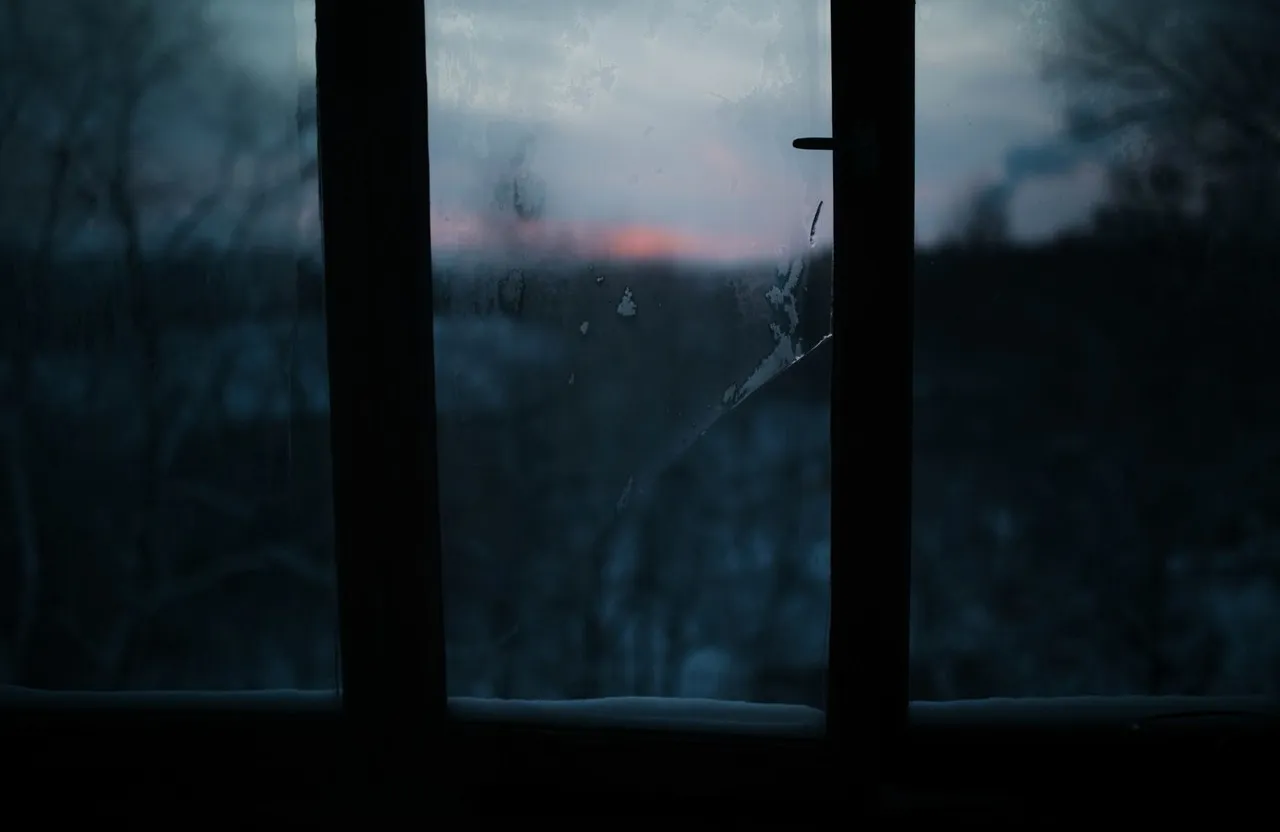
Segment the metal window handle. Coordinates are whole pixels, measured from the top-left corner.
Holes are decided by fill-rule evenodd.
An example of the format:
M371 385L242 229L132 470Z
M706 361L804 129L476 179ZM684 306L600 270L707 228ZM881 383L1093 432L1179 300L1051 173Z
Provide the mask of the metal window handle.
M871 176L876 168L876 145L874 131L869 127L855 129L852 142L847 143L841 142L841 147L850 147L853 151L853 162L858 173L863 176ZM801 150L814 150L837 151L837 141L831 137L802 137L792 141L793 148Z
M806 137L804 138L798 138L793 141L793 148L803 150L835 150L835 145L834 139L829 137L818 138L812 137Z

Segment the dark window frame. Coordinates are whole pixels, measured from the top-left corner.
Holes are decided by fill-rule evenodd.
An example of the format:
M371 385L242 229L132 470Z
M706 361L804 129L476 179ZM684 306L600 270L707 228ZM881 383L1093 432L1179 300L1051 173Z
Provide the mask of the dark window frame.
M622 793L664 786L674 792L751 796L763 789L825 794L846 736L855 733L843 693L842 664L831 661L827 730L819 737L612 724L550 725L497 715L450 715L445 690L434 421L424 15L421 2L354 4L341 0L317 0L317 90L332 415L335 520L341 648L341 695L262 693L40 693L0 696L0 739L34 776L49 767L136 763L154 772L145 785L113 783L118 799L157 788L200 790L208 783L211 761L237 761L218 772L219 788L283 800L356 784L393 783L431 769L447 769L435 782L457 797L488 792L496 782L534 786L548 800L561 789L613 788ZM892 366L879 361L846 370L860 349L834 338L835 390L842 372L862 372L864 390L884 378L908 391L909 357ZM843 595L846 567L833 562L832 657L858 652L847 640L844 610L860 606ZM907 491L902 459L864 453L870 463L905 487L885 491L905 546ZM884 186L836 154L837 195L856 183ZM845 122L857 109L835 107L836 141L868 128L867 118ZM895 426L903 443L910 441L900 414L877 411L862 423ZM838 427L857 415L847 397L837 397L831 422ZM848 328L846 292L836 290L834 300L836 333ZM838 238L861 222L836 208L834 214ZM833 27L847 26L853 4L835 3ZM833 477L833 502L849 490L839 465ZM909 264L910 238L902 234L899 262ZM862 506L868 520L886 506ZM833 438L869 432L833 430ZM849 72L837 54L835 73ZM832 531L839 548L843 521ZM851 87L836 78L836 95ZM262 770L277 772L265 783Z
M422 3L317 1L320 130L341 636L341 701L331 694L28 694L0 707L0 747L31 777L49 777L48 767L90 767L86 782L104 786L101 797L124 802L216 790L237 801L275 800L321 816L334 801L401 784L408 798L442 794L484 810L498 787L525 796L524 811L602 789L635 797L663 792L736 798L801 797L847 799L859 786L885 785L885 799L922 790L970 788L1023 793L1075 783L1076 751L1106 761L1099 778L1139 764L1201 772L1206 749L1254 750L1274 744L1274 722L1146 721L1145 716L1191 706L1150 699L1112 700L1092 709L1077 700L908 705L907 682L910 543L911 363L914 4L832 2L836 257L834 303L832 603L827 729L821 738L573 725L450 715L444 684L442 610L435 465L425 59ZM148 772L148 777L104 778L100 766Z

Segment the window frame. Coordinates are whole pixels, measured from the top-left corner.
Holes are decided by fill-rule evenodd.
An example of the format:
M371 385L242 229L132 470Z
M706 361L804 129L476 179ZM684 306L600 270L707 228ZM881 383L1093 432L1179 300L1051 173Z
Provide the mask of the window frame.
M910 564L914 58L914 4L831 2L833 71L834 221L837 255L850 258L833 285L831 612L826 733L820 738L737 735L692 730L548 725L514 719L451 716L445 693L431 315L424 4L316 0L319 119L334 466L334 502L342 657L340 694L28 694L0 709L0 744L30 777L48 776L47 768L83 767L100 784L102 765L144 765L149 777L110 784L115 800L147 795L162 781L171 794L203 792L215 770L220 792L289 802L318 811L374 784L422 791L422 771L436 771L428 788L462 802L491 800L496 785L529 797L523 807L556 806L568 795L611 791L619 796L664 793L749 800L766 796L846 799L854 785L886 787L884 801L940 789L986 787L1029 794L1074 753L1108 754L1108 773L1162 762L1201 772L1206 748L1263 748L1275 744L1271 722L1245 731L1203 723L1132 729L1139 716L1173 708L1171 703L1137 698L1090 710L1077 700L907 703ZM401 541L397 547L361 547L376 539ZM870 540L877 556L856 558ZM978 753L994 767L970 764Z
M170 789L199 789L208 772L201 760L235 760L219 783L263 795L260 771L289 772L273 786L283 800L317 786L395 781L395 772L420 772L446 756L452 763L444 781L457 796L490 788L495 781L539 785L541 795L610 784L622 793L663 783L673 792L746 796L763 787L824 795L846 727L840 662L830 662L827 729L821 737L740 734L673 727L646 729L604 725L552 727L517 718L450 716L445 693L435 437L427 132L424 13L422 2L354 4L341 0L316 0L319 161L325 265L341 659L340 692L120 693L0 691L0 740L33 777L50 768L90 768L127 759L144 765ZM848 655L841 612L832 611L831 655ZM833 563L833 610L844 610L844 566ZM855 178L836 154L836 201ZM833 389L849 361L836 336ZM833 109L836 139L865 125L842 122L838 105ZM834 3L833 26L846 25L853 4ZM836 333L844 330L843 291L833 299ZM833 473L833 502L847 489L839 465ZM837 237L856 225L834 207ZM361 543L379 537L402 545L370 550ZM841 425L848 399L833 405L833 426ZM545 759L558 759L560 768L547 773ZM883 468L901 479L898 465Z

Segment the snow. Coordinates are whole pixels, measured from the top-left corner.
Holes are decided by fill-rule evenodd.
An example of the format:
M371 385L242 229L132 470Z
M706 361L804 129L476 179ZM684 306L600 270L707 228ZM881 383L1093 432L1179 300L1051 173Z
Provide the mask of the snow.
M567 701L503 700L450 696L449 711L454 718L471 721L490 721L564 727L596 727L709 731L748 734L820 736L825 726L825 715L819 710L803 706L747 703L690 698L628 697ZM76 708L80 707L179 710L239 710L254 711L295 710L324 711L341 707L338 691L279 690L242 692L51 692L5 685L0 686L0 707Z
M566 701L505 700L451 697L449 703L451 713L456 717L469 720L509 721L553 726L722 731L737 734L767 734L819 736L825 728L825 714L820 710L804 706L748 703L691 698L628 697Z
M102 691L55 692L10 685L0 685L0 708L36 707L43 709L82 708L122 708L152 710L167 710L322 711L338 709L341 705L340 694L335 690L308 691L287 689L260 691L181 691L112 692Z
M1133 730L1177 727L1180 722L1188 726L1204 724L1204 719L1252 718L1269 719L1280 718L1280 705L1269 697L1113 696L1090 696L1086 697L998 698L938 702L911 702L909 713L911 726L925 728L943 726L1002 727L1007 728L1072 726L1126 726Z
M825 729L825 713L807 706L747 703L697 698L621 697L581 700L513 700L449 697L450 716L460 720L502 722L548 727L689 730L755 735L820 736ZM910 723L914 728L955 727L1056 727L1113 726L1145 731L1280 718L1280 705L1268 697L1097 697L1001 698L942 702L912 702L909 707ZM286 690L231 692L51 692L0 684L0 707L79 708L83 707L173 710L322 711L340 708L339 692Z

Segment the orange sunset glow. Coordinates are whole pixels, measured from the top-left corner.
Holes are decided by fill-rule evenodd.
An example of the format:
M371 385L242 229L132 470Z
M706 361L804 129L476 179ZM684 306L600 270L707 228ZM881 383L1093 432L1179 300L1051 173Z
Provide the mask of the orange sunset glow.
M432 212L432 244L434 248L451 251L503 250L525 254L568 254L580 257L600 257L625 260L695 260L729 262L756 258L778 249L785 242L781 234L766 237L748 234L698 233L653 223L609 223L594 221L541 220L528 222L496 221L469 214Z

